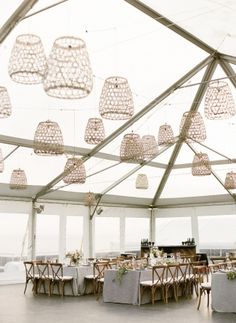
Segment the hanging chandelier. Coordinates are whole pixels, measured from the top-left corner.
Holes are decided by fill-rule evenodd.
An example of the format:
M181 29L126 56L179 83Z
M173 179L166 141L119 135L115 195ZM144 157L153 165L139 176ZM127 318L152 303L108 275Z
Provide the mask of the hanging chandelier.
M11 104L7 89L4 87L0 86L0 118L6 118L10 116L12 111Z
M96 200L95 195L93 192L87 192L86 194L85 192L84 199L84 205L87 206L91 207L92 206L96 204Z
M163 145L170 144L174 142L174 136L173 131L171 126L167 124L166 124L159 126L158 139L158 145Z
M57 39L55 41L47 62L48 66L44 81L44 89L49 96L66 99L78 99L86 97L91 92L93 85L93 77L88 54L85 43L82 39L70 36L65 36Z
M229 171L226 175L225 181L225 185L224 185L226 189L236 189L236 173L232 171L230 173Z
M91 144L98 144L104 140L105 136L105 132L103 123L102 119L98 118L89 118L86 128L85 133L84 139L86 143Z
M27 187L27 180L26 176L25 171L19 168L20 169L17 169L13 170L11 175L10 182L10 189L26 189Z
M122 77L114 76L106 79L103 86L99 104L99 111L101 116L106 119L115 120L121 120L130 119L133 115L134 111L134 107L132 93L129 86L127 79Z
M235 115L236 113L236 109L232 93L231 92L230 88L227 82L222 81L218 81L216 82L211 82L208 87L206 92L204 109L205 115L208 119L226 119L231 117Z
M130 133L125 135L124 135L123 139L121 143L120 152L120 160L123 162L128 162L139 163L143 162L144 158L143 144L141 139L139 135L134 133Z
M38 125L34 136L34 140L33 144L34 152L39 155L59 155L64 153L64 147L62 133L58 124L55 122L48 120L47 121L41 122Z
M41 40L38 36L31 34L22 34L17 37L11 53L8 69L9 74L12 80L19 83L28 84L34 84L41 83L44 77L47 68L47 64L43 46Z
M142 138L143 147L144 153L144 160L150 160L155 158L158 154L158 146L155 137L152 135L144 135Z
M2 173L4 169L4 164L2 150L0 147L0 173Z
M64 168L64 172L68 172L68 176L67 174L63 179L64 183L69 184L81 184L85 183L86 179L86 172L85 167L81 159L82 158L75 157L71 157L70 159L69 157Z
M207 154L203 153L196 153L194 156L193 162L192 165L192 175L195 176L202 176L211 175L211 167L209 163L209 159Z
M136 180L136 189L148 189L148 179L146 174L138 174Z
M190 142L194 140L201 142L205 140L206 138L206 131L203 119L200 114L199 112L191 112L189 111L184 113L180 124L180 133L182 132L184 124L185 124L186 128L188 129L185 135L188 137L187 141Z

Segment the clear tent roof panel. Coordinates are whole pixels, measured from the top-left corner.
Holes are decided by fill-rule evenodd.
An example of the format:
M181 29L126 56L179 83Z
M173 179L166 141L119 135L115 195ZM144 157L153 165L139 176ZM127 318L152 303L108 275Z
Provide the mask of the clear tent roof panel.
M169 0L162 0L158 1L152 0L143 0L141 1L161 14L167 17L175 23L196 36L214 48L224 53L231 55L235 55L236 49L235 41L236 33L235 23L236 5L235 0L221 0L217 1L207 0L194 1L182 0L173 1Z
M108 76L117 75L127 78L134 96L135 113L137 113L186 73L204 59L208 54L124 1L116 0L112 2L108 0L94 1L71 0L21 21L7 37L1 47L0 54L1 69L0 84L7 87L13 107L12 116L6 119L0 119L1 135L13 136L33 140L35 130L39 122L49 119L58 122L62 131L65 145L91 149L95 146L86 144L84 140L84 131L89 117L99 117L99 99L104 81ZM17 35L24 33L33 33L40 36L48 56L55 38L69 34L85 39L90 58L94 77L93 91L86 98L79 100L61 100L47 96L42 85L31 86L14 83L8 75L8 64L11 50ZM233 55L232 49L233 29L232 19L235 5L232 1L223 2L201 1L195 3L182 0L173 1L142 1L174 21L214 47ZM101 150L102 152L119 156L121 142L124 134L133 131L141 135L152 134L157 138L159 126L165 123L172 125L175 136L179 135L179 126L183 113L190 108L198 87L191 85L200 83L205 69L186 83L190 87L184 87L175 91ZM45 185L62 172L66 161L66 156L58 157L41 157L34 155L32 149L21 148L7 159L4 173L0 174L1 182L5 183L9 181L11 171L15 164L26 167L29 184ZM232 144L235 136L235 117L227 120L213 121L204 119L207 129L207 140L203 143L230 157L234 157L236 153L236 146ZM62 189L78 192L94 191L100 193L134 167L136 164L122 164L93 176L83 185L71 185ZM134 190L135 174L111 190L111 194L145 197L153 198L165 170L147 166L140 170L148 169L151 186L148 190ZM175 197L175 190L168 183L173 181L176 187L176 178L180 178L181 183L192 183L192 177L188 176L191 168L172 171L161 197ZM90 158L85 164L86 170L93 172L99 171L116 163L113 161ZM187 147L182 147L175 164L192 163L193 152ZM103 119L106 137L123 125L124 121L113 121ZM174 149L172 147L153 160L167 165ZM182 195L202 195L201 184L191 186L192 191L183 189ZM54 4L55 1L38 2L29 13L39 10L45 6ZM212 78L226 76L219 67ZM223 159L215 153L209 152L211 160ZM212 194L212 188L207 184L204 188L207 194ZM14 3L16 8L20 2L15 0L5 6L10 8ZM205 103L201 102L199 110L203 115ZM218 21L219 17L229 16L228 21ZM208 28L204 28L206 19L210 19ZM60 181L56 186L60 186L64 182ZM221 47L217 46L221 38ZM235 96L235 89L230 86ZM44 170L39 175L38 169ZM222 194L216 187L217 194ZM225 29L230 35L225 35Z

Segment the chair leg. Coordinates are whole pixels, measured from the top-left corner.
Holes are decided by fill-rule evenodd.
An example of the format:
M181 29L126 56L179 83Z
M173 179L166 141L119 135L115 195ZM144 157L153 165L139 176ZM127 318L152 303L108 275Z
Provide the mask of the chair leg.
M201 302L201 298L203 293L203 290L204 289L200 288L199 299L197 310L199 310Z
M70 283L73 296L75 296L74 291L73 280L71 280Z
M25 294L27 288L28 282L30 280L27 279L25 283L24 294Z
M210 290L207 290L207 307L209 307L209 300Z

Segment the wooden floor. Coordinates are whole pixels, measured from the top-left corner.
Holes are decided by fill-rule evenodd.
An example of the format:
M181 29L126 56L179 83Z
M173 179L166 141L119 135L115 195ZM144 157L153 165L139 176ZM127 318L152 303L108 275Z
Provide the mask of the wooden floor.
M194 296L192 299L180 299L178 303L172 301L168 304L163 304L160 300L154 305L149 304L137 306L121 304L103 303L102 299L96 301L94 296L90 295L78 297L66 297L54 296L50 297L43 295L33 296L31 290L31 286L29 286L25 296L23 293L24 287L23 283L14 285L0 286L0 323L67 323L123 323L143 323L147 322L160 323L202 323L206 322L217 323L236 323L236 314L230 313L231 314L216 313L206 308L206 300L204 297L199 311L196 309L197 305L197 300Z

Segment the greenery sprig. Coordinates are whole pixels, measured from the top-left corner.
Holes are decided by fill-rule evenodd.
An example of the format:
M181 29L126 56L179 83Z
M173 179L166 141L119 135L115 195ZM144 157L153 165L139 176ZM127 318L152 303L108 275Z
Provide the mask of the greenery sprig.
M228 272L227 273L227 279L232 280L236 279L236 272L234 271L230 271Z
M128 272L127 268L123 267L121 267L117 270L116 274L116 278L120 284L121 284L123 276Z

